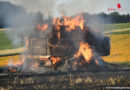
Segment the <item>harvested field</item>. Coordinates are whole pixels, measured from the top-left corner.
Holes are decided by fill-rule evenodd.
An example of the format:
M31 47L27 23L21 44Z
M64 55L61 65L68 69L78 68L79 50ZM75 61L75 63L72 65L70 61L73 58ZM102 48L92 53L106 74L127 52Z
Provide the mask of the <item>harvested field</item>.
M103 58L106 62L115 63L125 63L123 62L127 63L130 62L130 34L114 34L110 36L111 40L111 54L108 56L103 57Z
M107 89L109 87L126 87L130 86L130 71L122 71L118 72L104 72L94 73L88 72L70 73L60 73L44 74L26 73L11 73L6 75L6 74L0 75L0 89L5 90L24 90L29 89L33 90L35 89L39 90L44 88L44 90L62 90L60 89L65 90L72 89L70 90L81 89L86 90L101 89L99 90ZM130 87L129 88L130 90Z
M81 72L67 72L69 73L58 72L56 71L52 73L28 73L22 72L10 73L8 72L0 73L0 90L35 90L35 89L39 90L43 89L56 90L62 90L60 89L66 90L70 89L74 90L79 89L90 90L97 89L101 90L110 89L110 87L123 87L127 89L130 89L130 72L129 68L125 69L122 69L114 72L110 71L109 72L105 71L99 72L87 72L89 71ZM125 23L127 24L117 24L111 26L113 27L119 27L113 29L126 29L125 31L119 30L118 32L114 32L114 30L109 36L111 39L111 53L109 56L101 57L105 60L104 61L111 63L123 63L124 67L126 64L127 63L129 67L130 57L130 36L129 32L130 30L127 30L130 23ZM5 37L3 31L2 29L0 32L2 38L0 38L1 39L0 56L1 54L0 61L0 67L8 66L9 59L10 60L13 62L17 62L15 61L19 60L20 55L11 55L15 53L15 54L24 52L25 48L14 49L14 48L10 42L6 35ZM109 28L111 25L108 25ZM3 37L5 38L3 39L2 39Z

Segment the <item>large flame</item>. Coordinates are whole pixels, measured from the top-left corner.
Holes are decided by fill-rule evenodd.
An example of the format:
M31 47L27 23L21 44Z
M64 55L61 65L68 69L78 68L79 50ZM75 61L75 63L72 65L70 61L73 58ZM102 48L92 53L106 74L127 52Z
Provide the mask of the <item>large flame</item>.
M93 56L92 51L92 50L89 45L88 43L85 43L81 41L80 44L79 50L78 51L75 55L76 59L77 58L82 55L83 55L83 56L85 60L85 61L89 63Z
M62 19L58 18L59 19L54 18L56 19L53 19L53 23L51 24L56 25L56 29L59 30L60 30L59 27L61 25L68 26L66 27L66 31L68 31L75 30L76 26L79 26L82 31L84 27L84 24L85 20L84 20L82 15L78 15L80 16L76 16L75 18L72 18L64 16L63 17Z
M61 27L64 26L65 29L62 29L65 30L68 32L70 32L74 30L87 30L86 26L85 28L84 25L85 20L84 20L82 15L78 15L80 16L72 17L68 17L64 16L61 18L54 18L52 23L54 27L52 27L56 30L56 34L60 42L61 34L60 30L62 30ZM93 56L92 50L89 45L88 43L85 43L81 41L80 44L78 52L75 55L75 57L78 58L81 56L85 57L83 58L85 59L81 60L81 64L84 63L85 63L85 61L89 63ZM61 61L63 59L59 57L48 56L50 57L39 57L41 61L42 60L51 60L53 66L57 65L55 64ZM41 31L45 31L46 32L48 28L48 24L40 25L42 24L37 24L37 25L36 29ZM14 64L14 66L19 66L23 64L24 63L24 59L23 59L19 61ZM33 63L30 65L36 68L38 68L38 63ZM28 52L29 43L27 39L26 41L26 46ZM75 62L74 64L74 68L76 66L78 62ZM10 68L13 72L17 71L12 68ZM53 46L52 44L53 48L55 48L54 44ZM51 45L50 43L49 45Z

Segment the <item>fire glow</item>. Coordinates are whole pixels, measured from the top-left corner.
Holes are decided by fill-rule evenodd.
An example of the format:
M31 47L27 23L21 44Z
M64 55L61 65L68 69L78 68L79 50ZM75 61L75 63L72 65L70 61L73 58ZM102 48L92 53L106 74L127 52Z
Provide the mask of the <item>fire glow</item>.
M85 60L85 61L89 63L91 59L93 56L92 50L88 44L89 43L86 43L80 42L80 46L79 50L75 55L76 59L77 58L82 55L84 56Z
M78 26L81 28L82 31L84 27L84 24L85 20L84 20L82 15L80 15L74 18L72 18L64 16L63 17L62 21L60 18L56 19L57 18L54 19L52 24L55 25L56 25L57 30L59 30L59 25L69 26L66 28L67 29L65 30L70 32L71 30L75 30L75 27ZM61 21L61 22L60 23L60 21Z
M27 61L31 60L30 64L26 66L28 66L33 67L37 69L38 69L39 63L39 62L50 63L49 65L56 70L57 70L58 65L62 63L60 62L64 62L64 64L66 60L70 60L73 61L73 64L71 64L72 68L74 65L74 69L77 66L81 66L81 67L88 64L92 61L95 56L94 55L93 47L96 45L92 43L96 41L96 40L99 41L91 32L91 29L84 25L85 21L82 15L79 15L75 17L68 17L64 16L61 18L54 18L52 22L50 23L53 25L47 24L37 24L35 29L37 33L39 31L41 36L43 34L47 32L50 34L48 34L49 40L45 46L43 45L47 42L42 43L42 39L44 42L44 38L37 35L33 35L36 36L38 36L31 39L29 39L29 38L25 40L26 42L26 52L27 54L23 60L19 60L14 66L20 66L25 62L23 61L29 60ZM33 53L29 50L34 50L33 52L36 52L37 50L38 54L43 48L40 48L35 46L41 45L41 47L48 47L44 50L48 51L47 49L49 48L49 53L48 55L46 51L46 55L42 56L41 54L39 55L30 55L30 53ZM78 40L76 39L79 38L72 37L76 35L83 36L84 39ZM31 49L30 45L34 45L32 44L34 39L36 45ZM14 72L17 71L12 69L14 68L10 68L10 71ZM52 30L49 30L49 27L52 27ZM36 47L36 49L36 51L33 49L34 47ZM96 46L101 46L100 45L101 42L98 43L100 44ZM93 30L95 33L99 33L100 32L96 32ZM94 61L96 62L97 65L98 63L98 61ZM73 58L73 60L69 59L72 58ZM36 42L39 41L40 39L40 42ZM73 42L77 41L76 42L76 43ZM107 56L109 54L108 52ZM77 46L79 47L74 47ZM40 61L35 61L38 60ZM91 40L92 38L92 42ZM98 44L97 42L96 44ZM96 48L98 47L94 47ZM47 63L46 65L48 65ZM77 45L74 45L75 44ZM84 58L81 58L82 57ZM25 59L27 60L24 60Z
M43 26L39 24L37 24L37 29L43 31L44 31L48 28L48 24L44 24Z

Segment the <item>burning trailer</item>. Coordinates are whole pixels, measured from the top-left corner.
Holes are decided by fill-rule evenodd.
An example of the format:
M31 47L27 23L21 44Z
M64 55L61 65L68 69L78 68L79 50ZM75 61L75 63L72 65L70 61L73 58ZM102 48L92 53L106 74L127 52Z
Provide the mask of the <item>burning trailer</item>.
M26 66L28 67L33 66L37 67L41 66L46 67L51 67L55 69L56 70L59 68L65 68L69 71L78 70L87 70L89 66L90 67L96 66L99 64L105 63L102 59L101 61L100 56L106 56L110 54L110 41L109 37L105 36L101 33L86 26L84 24L85 21L81 15L80 15L76 17L68 17L64 16L61 18L55 18L52 23L52 25L44 24L45 25L38 24L36 28L32 34L27 38L26 43L26 49L27 47L26 54L26 62L27 62Z

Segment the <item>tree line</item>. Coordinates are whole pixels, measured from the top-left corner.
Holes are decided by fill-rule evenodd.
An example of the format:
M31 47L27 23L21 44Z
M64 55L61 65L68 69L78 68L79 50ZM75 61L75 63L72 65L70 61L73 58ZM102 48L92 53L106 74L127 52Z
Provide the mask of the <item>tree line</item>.
M97 20L101 21L101 23L126 23L130 22L130 14L129 13L127 14L120 14L117 12L113 12L109 14L107 14L103 12L98 14L93 14L85 13L83 14L87 21L87 17L89 19L90 17L90 20L94 20L99 19Z
M21 25L31 22L34 21L37 23L38 22L43 22L44 15L40 12L34 13L36 14L32 13L27 13L25 9L21 6L12 4L13 3L0 1L0 28L9 27L9 23L16 23L16 25ZM97 14L91 14L84 12L82 13L85 20L90 23L91 22L95 22L97 21L101 23L125 23L130 22L130 14L122 14L122 15L117 12L113 12L109 14L104 13L104 12ZM27 21L25 21L21 24L21 18L19 21L19 17L20 19L22 15L23 20L22 18L23 21L24 19ZM48 20L51 20L52 18L50 15Z

